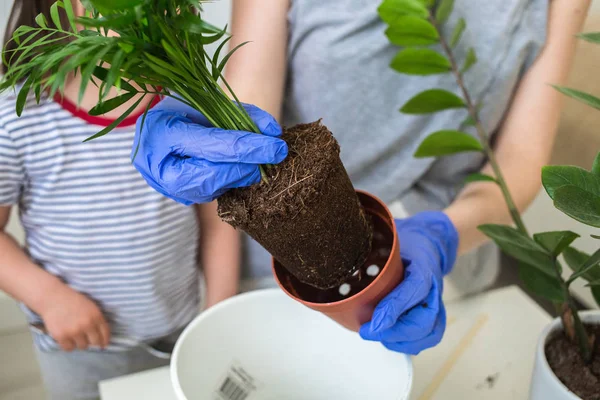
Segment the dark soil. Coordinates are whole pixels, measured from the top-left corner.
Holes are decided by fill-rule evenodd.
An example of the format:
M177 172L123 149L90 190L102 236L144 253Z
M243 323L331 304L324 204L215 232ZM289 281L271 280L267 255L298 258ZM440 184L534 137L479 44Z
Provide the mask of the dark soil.
M339 156L339 145L329 130L318 121L310 124L301 124L285 130L282 137L288 144L289 154L284 162L266 169L268 181L251 187L231 190L219 198L219 215L223 220L247 233L265 248L292 274L302 282L321 289L336 287L349 279L363 264L370 250L372 229Z
M287 275L282 279L282 283L286 289L296 297L308 302L317 303L330 303L340 301L350 297L360 292L372 283L379 275L369 276L366 271L369 266L374 265L378 265L380 273L389 259L393 242L393 233L388 225L378 215L369 215L373 222L373 232L372 247L368 257L359 270L344 283L350 284L351 291L344 295L340 293L339 286L325 290L321 290L301 282L292 275Z
M583 400L600 400L600 325L594 326L587 326L588 332L596 337L595 356L591 363L586 365L581 357L578 346L569 340L563 331L549 340L545 347L546 357L551 368L562 383Z

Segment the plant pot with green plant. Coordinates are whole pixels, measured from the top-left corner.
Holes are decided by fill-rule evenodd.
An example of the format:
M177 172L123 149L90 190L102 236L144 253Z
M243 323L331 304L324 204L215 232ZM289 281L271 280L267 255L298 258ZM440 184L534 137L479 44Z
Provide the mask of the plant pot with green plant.
M102 115L124 104L131 105L115 122L88 139L96 139L108 133L133 112L146 96L174 97L201 113L216 128L261 133L223 77L223 70L234 49L222 58L221 52L228 41L225 30L218 29L201 19L202 0L81 0L86 10L85 16L75 17L71 0L58 0L52 7L50 16L39 15L36 19L37 26L20 26L12 37L17 49L3 51L3 62L8 69L0 84L0 92L20 86L16 112L20 115L29 96L35 96L38 102L43 95L53 96L61 91L70 74L81 74L81 96L90 82L100 87L100 95L96 106L89 110L90 115ZM384 204L370 195L356 193L339 156L339 145L331 132L319 121L286 128L281 138L288 143L288 157L281 164L261 166L262 183L248 187L231 190L219 198L219 216L229 224L246 232L268 250L294 281L320 293L319 302L330 303L339 301L339 289L349 284L368 294L365 306L372 307L374 299L379 299L402 280L402 265L399 258L393 221ZM205 45L221 41L213 57L208 55ZM373 258L385 274L367 272ZM371 316L362 312L360 319L350 324L355 328L359 322L365 322ZM120 90L117 96L108 98L112 86ZM373 238L382 238L383 245L372 246ZM68 16L69 25L63 27L61 15ZM363 205L377 204L373 213ZM141 120L142 127L146 120L147 108ZM391 253L383 254L382 246ZM349 292L344 297L356 296ZM396 246L391 254L392 242Z
M538 345L530 396L532 400L600 399L600 311L580 312L568 288L577 278L586 280L596 300L600 305L600 250L588 255L570 246L580 235L570 231L544 232L530 235L515 204L492 149L489 138L463 77L477 61L476 51L471 46L461 66L456 58L454 50L467 26L467 21L459 19L448 41L442 34L442 28L453 10L454 0L429 1L419 0L385 0L379 9L381 17L390 26L386 32L391 42L404 47L392 61L391 67L400 73L414 75L454 74L460 96L444 89L433 89L417 94L401 107L401 112L412 114L427 114L457 108L465 109L467 115L459 130L451 129L434 132L425 139L415 153L415 157L438 157L464 152L475 151L485 153L495 176L475 174L468 177L466 182L483 181L500 187L515 226L487 224L479 228L506 253L519 261L519 274L525 286L532 292L554 303L560 316L543 332ZM547 166L542 171L543 186L557 209L586 225L600 228L600 153L590 171L572 166ZM562 87L556 89L600 110L600 99L580 91ZM580 35L586 40L600 44L600 33ZM574 272L564 278L560 255ZM439 45L441 52L426 46Z

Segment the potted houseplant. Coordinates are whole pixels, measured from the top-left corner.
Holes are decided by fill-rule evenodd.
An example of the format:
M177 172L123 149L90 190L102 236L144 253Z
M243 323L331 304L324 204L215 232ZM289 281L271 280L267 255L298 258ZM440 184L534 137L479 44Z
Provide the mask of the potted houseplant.
M201 112L214 127L232 130L259 131L223 77L222 72L234 49L222 58L221 53L228 40L225 30L218 29L201 19L201 0L81 0L86 10L85 16L75 17L71 0L57 0L48 16L41 14L36 18L37 26L21 26L13 34L16 50L5 50L2 58L8 70L0 83L0 92L19 86L16 111L19 116L29 95L35 96L38 102L44 93L53 96L61 90L69 74L81 74L81 96L90 82L101 88L97 105L88 112L92 115L102 115L124 104L134 103L115 122L87 140L97 139L111 131L137 107L145 96L170 96ZM339 156L339 145L329 130L318 121L285 129L282 138L288 143L289 155L282 164L261 166L262 183L250 187L231 190L219 198L219 214L223 220L246 232L272 253L277 261L277 276L287 293L310 306L314 303L337 303L352 296L352 302L344 302L342 309L328 314L353 330L368 320L376 303L401 281L403 272L398 250L398 242L391 215L383 203L369 194L355 192ZM205 45L221 41L213 57L206 54ZM108 98L112 86L120 90L117 96ZM377 263L377 273L367 273L366 268ZM343 291L348 283L354 288L354 292ZM146 122L147 108L140 124ZM62 24L65 14L69 23Z
M518 260L520 278L529 290L553 302L560 316L547 327L540 338L531 389L532 400L567 399L600 399L600 311L579 312L569 290L571 283L577 279L587 280L596 300L600 305L600 249L590 256L570 246L580 235L570 231L543 232L530 235L518 211L496 160L476 106L472 101L462 76L477 62L476 51L471 47L462 63L456 59L453 48L460 41L467 24L464 19L459 19L449 39L442 36L441 29L453 11L453 0L384 0L379 9L380 16L389 25L386 34L392 43L404 46L390 63L393 69L403 74L422 75L449 73L454 75L460 95L436 88L417 94L401 107L401 112L412 114L427 114L454 108L464 108L467 115L459 130L444 130L432 133L424 140L415 153L415 157L436 157L471 151L484 152L492 167L495 176L476 174L467 177L468 182L483 181L500 186L515 226L499 225L483 225L479 229L493 240L503 251ZM600 228L600 153L591 171L571 166L547 166L542 173L542 180L545 190L552 199L556 208L582 223ZM556 87L562 92L600 110L600 99L573 89ZM573 272L567 279L562 276L561 254ZM587 40L600 43L600 34L580 35ZM439 45L441 52L427 46Z

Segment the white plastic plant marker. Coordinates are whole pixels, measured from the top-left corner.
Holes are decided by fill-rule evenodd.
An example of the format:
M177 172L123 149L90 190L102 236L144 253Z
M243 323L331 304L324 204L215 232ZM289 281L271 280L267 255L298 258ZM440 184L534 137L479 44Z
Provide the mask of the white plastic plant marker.
M178 400L212 399L217 400L326 400L333 399L356 400L372 399L383 400L408 400L412 385L412 363L408 356L386 350L381 344L362 340L358 334L347 330L320 313L311 310L292 300L278 289L268 289L240 295L221 303L200 315L186 328L176 345L171 362L171 378Z

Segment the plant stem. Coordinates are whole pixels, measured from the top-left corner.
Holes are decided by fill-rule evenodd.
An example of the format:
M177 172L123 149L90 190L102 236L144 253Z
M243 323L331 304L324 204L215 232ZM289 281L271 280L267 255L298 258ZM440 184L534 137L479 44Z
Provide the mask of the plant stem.
M588 364L592 361L593 354L590 341L584 326L579 316L577 308L574 303L573 299L569 295L568 299L569 303L569 307L571 308L575 331L582 357L585 363Z
M562 277L560 268L557 260L555 258L554 267L555 274L561 285L566 301L562 306L561 315L563 326L568 338L572 341L576 340L580 350L580 353L585 363L591 362L593 354L590 341L584 326L579 316L577 308L569 291L569 286Z
M475 106L465 85L462 74L451 49L444 37L438 24L434 16L430 14L430 21L437 31L440 38L440 42L451 64L452 71L461 90L469 113L475 124L477 132L485 153L494 172L498 184L501 190L513 221L519 231L528 236L529 234L525 225L516 206L495 156L494 152L490 145L488 138Z
M434 15L430 14L429 20L437 31L440 38L440 42L443 49L447 56L457 83L462 93L466 106L471 117L475 123L477 133L485 153L494 172L498 184L501 190L513 221L520 232L530 237L527 229L515 204L494 152L490 145L488 136L479 117L477 110L466 87L462 74L451 49L443 35ZM555 272L563 290L566 301L563 305L560 315L562 320L565 331L568 337L573 341L577 340L582 357L587 364L591 361L593 354L591 348L591 344L584 326L579 316L577 308L570 294L568 283L562 278L559 266L555 259L554 268Z

